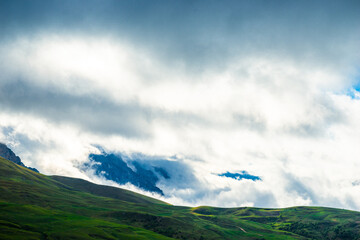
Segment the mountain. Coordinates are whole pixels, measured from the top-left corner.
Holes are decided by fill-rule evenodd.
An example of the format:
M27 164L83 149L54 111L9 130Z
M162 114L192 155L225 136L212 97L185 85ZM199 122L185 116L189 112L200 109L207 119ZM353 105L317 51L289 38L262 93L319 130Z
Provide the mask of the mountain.
M2 143L0 143L0 157L2 157L11 161L19 165L27 168L36 172L40 172L37 169L25 166L22 162L20 158L17 156L16 156L14 152L4 144Z
M104 177L105 179L113 181L122 185L128 183L130 183L144 190L157 193L161 195L164 195L163 191L158 187L156 185L160 177L169 178L168 174L165 169L159 167L147 166L135 160L124 161L120 154L115 155L114 153L108 154L105 152L103 150L101 154L90 154L89 157L90 161L82 165L81 169L85 171L89 169L92 169L96 175ZM130 166L127 164L131 164Z
M46 176L30 170L0 157L0 239L132 239L335 239L360 239L360 212L320 207L297 207L281 209L267 209L247 207L239 208L190 207L173 206L161 201L118 188L93 184L84 180L59 176Z

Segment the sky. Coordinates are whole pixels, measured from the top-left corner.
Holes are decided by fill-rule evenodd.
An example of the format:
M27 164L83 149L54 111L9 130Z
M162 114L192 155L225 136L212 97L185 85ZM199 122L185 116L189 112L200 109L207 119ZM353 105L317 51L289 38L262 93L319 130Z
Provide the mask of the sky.
M100 146L107 151L128 154L141 154L151 159L158 157L171 160L174 173L184 171L183 181L162 184L167 193L163 200L180 205L283 207L302 205L323 206L360 210L360 10L360 1L133 1L89 0L40 1L0 0L0 141L10 146L26 165L37 168L41 173L78 177L107 184L115 184L79 170L78 165L88 161L88 155L99 151L96 146ZM228 178L220 175L227 172L239 174L243 171L260 177L261 181ZM132 186L125 187L141 192Z

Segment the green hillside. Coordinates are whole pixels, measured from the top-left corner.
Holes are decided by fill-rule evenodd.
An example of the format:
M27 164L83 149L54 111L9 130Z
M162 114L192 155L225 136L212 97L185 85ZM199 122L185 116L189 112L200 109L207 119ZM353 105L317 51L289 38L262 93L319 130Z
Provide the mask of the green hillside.
M79 179L57 176L46 176L27 169L0 157L0 239L342 239L360 239L360 213L346 210L316 207L298 207L282 209L240 208L226 208L198 207L194 208L174 206L133 192L113 187L98 185Z

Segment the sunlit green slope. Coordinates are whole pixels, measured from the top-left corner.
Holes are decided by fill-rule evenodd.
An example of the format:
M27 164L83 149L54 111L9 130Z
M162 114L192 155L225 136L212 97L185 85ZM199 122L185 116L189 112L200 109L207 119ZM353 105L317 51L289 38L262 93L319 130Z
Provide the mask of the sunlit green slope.
M36 173L4 159L0 158L0 239L356 239L360 238L360 214L356 212L336 209L313 207L299 207L284 209L228 208L198 207L194 208L173 206L157 200L118 188L98 185L79 179L56 176L51 177Z

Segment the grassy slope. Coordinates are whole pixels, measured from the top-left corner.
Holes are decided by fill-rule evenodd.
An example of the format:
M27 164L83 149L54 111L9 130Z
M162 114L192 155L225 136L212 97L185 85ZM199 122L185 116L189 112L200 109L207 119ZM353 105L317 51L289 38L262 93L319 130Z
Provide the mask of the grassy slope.
M79 179L56 176L51 177L39 174L0 158L0 239L174 239L308 239L355 239L360 238L360 213L336 209L313 207L301 207L282 209L231 208L223 208L201 207L193 208L172 206L163 202L121 189L93 184L83 180Z

